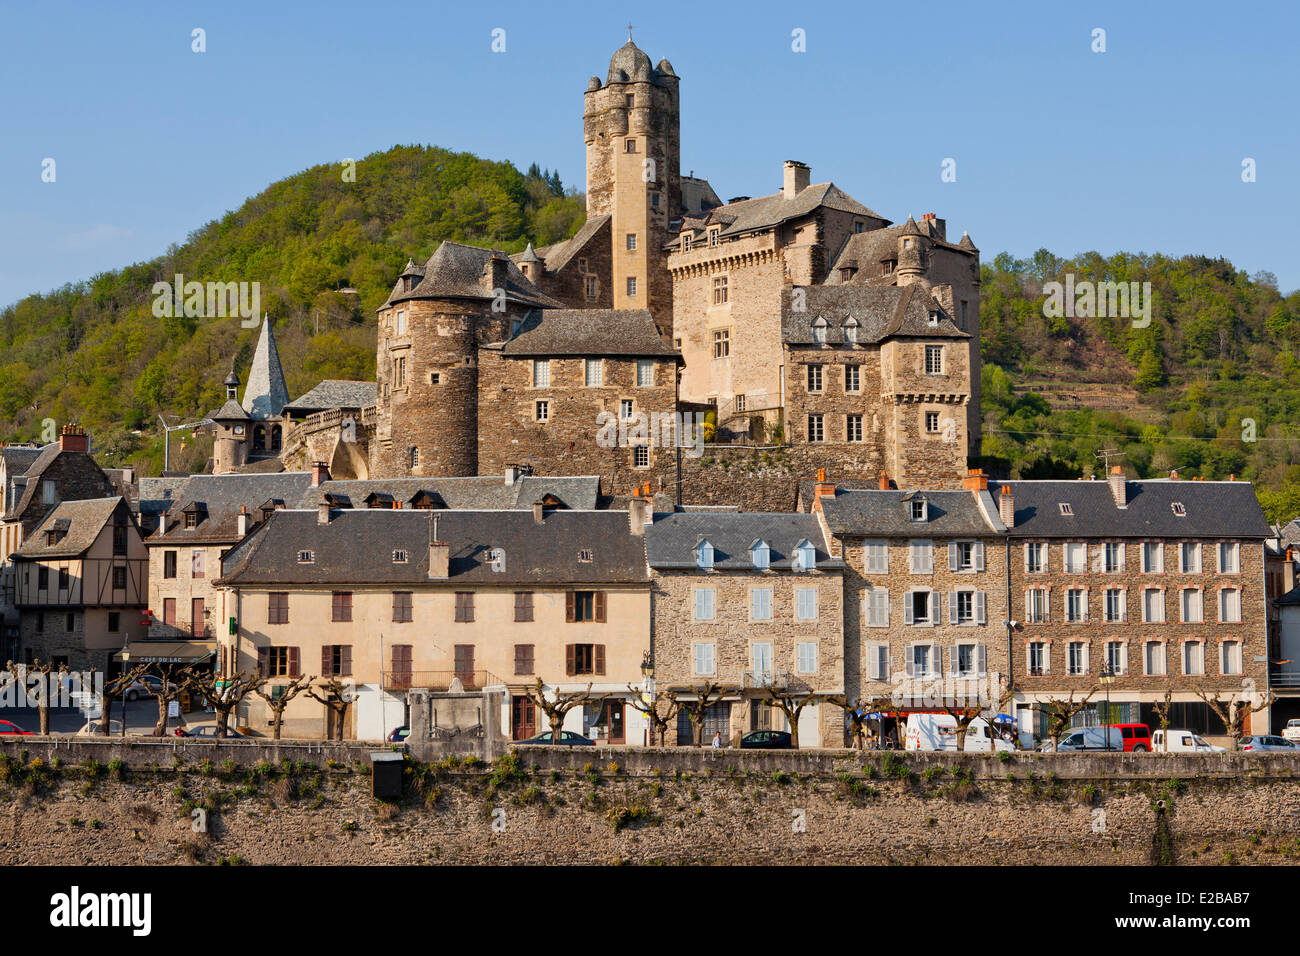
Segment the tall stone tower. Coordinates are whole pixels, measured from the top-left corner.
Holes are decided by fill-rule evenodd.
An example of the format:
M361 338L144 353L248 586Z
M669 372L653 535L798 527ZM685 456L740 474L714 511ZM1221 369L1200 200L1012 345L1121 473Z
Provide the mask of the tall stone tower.
M587 217L611 216L613 305L617 309L650 309L661 329L671 338L672 288L663 247L669 237L669 223L681 215L679 104L679 80L666 58L652 68L650 58L630 40L611 57L606 83L592 76L585 96L584 123L587 163Z

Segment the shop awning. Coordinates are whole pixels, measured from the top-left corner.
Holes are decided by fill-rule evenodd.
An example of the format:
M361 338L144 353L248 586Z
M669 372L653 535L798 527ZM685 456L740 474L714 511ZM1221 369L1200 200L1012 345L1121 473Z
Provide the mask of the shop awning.
M128 664L143 663L166 663L189 664L205 660L215 654L217 642L213 641L140 641L130 642L125 649L114 655L115 659Z

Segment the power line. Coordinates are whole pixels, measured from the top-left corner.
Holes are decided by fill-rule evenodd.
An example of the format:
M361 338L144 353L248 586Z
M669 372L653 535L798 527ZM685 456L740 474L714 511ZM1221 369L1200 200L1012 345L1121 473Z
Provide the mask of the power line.
M1123 437L1125 433L1098 434L1088 433L1076 433L1012 429L986 428L986 431L1010 435L1033 435L1057 437L1081 437L1102 440L1112 440ZM1191 436L1167 435L1161 435L1164 440L1179 441L1206 442L1218 441L1218 438L1199 438ZM1291 437L1260 437L1251 442L1242 442L1242 444L1251 444L1268 441L1300 441L1300 435Z

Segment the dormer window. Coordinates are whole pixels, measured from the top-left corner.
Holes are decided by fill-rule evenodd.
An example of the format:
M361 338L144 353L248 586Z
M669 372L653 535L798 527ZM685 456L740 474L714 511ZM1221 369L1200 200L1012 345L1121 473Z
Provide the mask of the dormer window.
M814 546L805 538L795 547L792 568L795 572L806 572L814 569L816 561Z
M850 316L845 322L843 326L843 335L845 343L850 344L856 344L858 340L858 334L859 326L857 320Z
M197 512L192 511L184 512L184 528L188 529L192 529L196 528L198 520Z
M819 317L812 323L812 331L813 341L818 344L825 344L827 337L827 330L828 324L824 318Z
M770 568L770 548L766 542L759 540L751 548L751 553L752 563L754 568L764 570Z
M587 548L579 551L578 559L580 563L591 563L593 560L593 552Z
M684 234L682 238L682 252L690 251L692 246L692 236L689 234Z
M937 326L939 322L939 312L935 310L931 310L928 315L928 324L931 326Z
M720 227L716 227L708 230L708 243L709 247L717 247L720 242Z
M714 547L706 540L702 540L695 550L695 555L697 568L703 570L708 570L713 568L714 562Z
M1172 511L1175 516L1182 517L1186 517L1186 512L1184 504L1181 502L1172 502L1171 507Z
M927 502L922 496L909 501L911 521L922 522L927 520L928 515Z
M394 550L392 553L392 562L398 564L404 564L408 563L408 552L405 550Z
M297 560L299 564L314 564L314 551L308 550L299 550Z
M1071 504L1062 502L1058 504L1061 516L1073 516L1073 513Z

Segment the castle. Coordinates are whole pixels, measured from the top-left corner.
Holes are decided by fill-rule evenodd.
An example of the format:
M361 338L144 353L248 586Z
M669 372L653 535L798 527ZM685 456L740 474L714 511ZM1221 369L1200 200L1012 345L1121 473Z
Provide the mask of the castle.
M831 183L815 183L806 164L786 161L779 191L721 202L708 181L680 174L680 79L666 58L655 65L630 39L611 59L606 79L590 78L584 101L587 221L570 240L513 254L444 241L423 265L409 261L378 313L376 383L324 383L291 404L267 378L275 341L265 325L253 371L258 398L243 400L249 422L214 418L224 442L214 457L214 471L244 470L258 452L296 466L322 460L337 477L475 476L522 465L544 474L599 474L605 494L623 495L648 484L683 501L708 502L719 485L707 472L719 462L759 460L797 476L829 465L840 479L907 487L958 487L979 442L979 252L968 236L950 243L944 221L930 214L895 225ZM708 455L701 461L634 426L651 418L685 411L711 413ZM628 423L615 447L596 441L601 421Z

